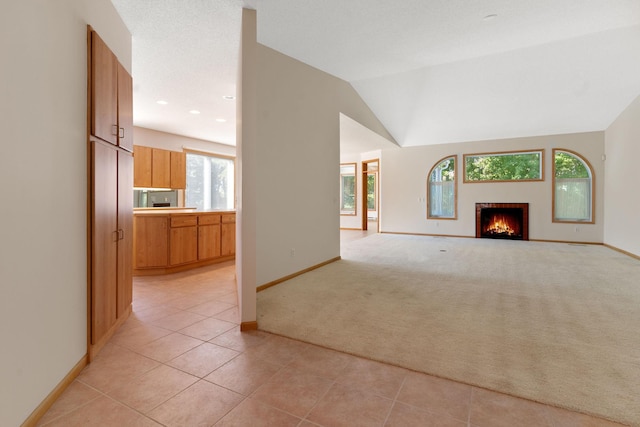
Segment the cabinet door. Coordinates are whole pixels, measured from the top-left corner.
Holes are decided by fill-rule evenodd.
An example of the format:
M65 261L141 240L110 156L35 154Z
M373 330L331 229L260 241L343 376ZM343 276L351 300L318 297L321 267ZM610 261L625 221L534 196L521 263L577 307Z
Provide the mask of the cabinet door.
M147 216L137 215L134 219L134 264L136 268L164 267L168 266L168 224L169 220L168 216Z
M118 247L117 282L117 307L116 314L117 318L124 314L132 302L132 274L133 252L133 199L132 195L133 181L133 159L131 154L123 151L118 151L118 217L117 219L119 235Z
M221 235L221 255L226 256L235 254L235 214L222 214Z
M198 244L197 239L197 226L190 226L186 227L170 228L170 265L177 265L197 261L197 255Z
M117 99L118 121L118 145L122 148L128 151L133 151L133 106L132 91L133 89L132 78L121 64L117 63L117 89L118 95Z
M99 138L112 144L117 145L118 141L117 137L118 133L117 108L117 69L118 63L116 57L98 35L92 31L91 39L91 134Z
M170 188L171 183L170 164L170 152L167 150L152 148L152 187L157 188Z
M149 188L152 186L152 148L143 146L134 146L134 187Z
M175 189L186 189L186 153L181 152L170 151L170 188Z
M117 150L99 142L92 141L92 185L93 203L91 235L92 240L91 273L91 343L96 344L109 330L116 323L117 250L118 243L117 220L118 208L117 204L118 194L117 180L118 160Z
M200 225L198 228L198 260L202 260L209 259L221 256L221 233L220 224L212 224L210 225Z

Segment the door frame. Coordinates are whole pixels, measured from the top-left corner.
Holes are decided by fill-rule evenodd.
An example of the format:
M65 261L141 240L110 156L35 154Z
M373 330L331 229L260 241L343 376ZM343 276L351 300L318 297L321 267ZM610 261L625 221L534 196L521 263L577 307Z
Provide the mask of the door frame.
M361 196L362 204L362 231L368 231L368 213L367 202L368 190L367 186L368 182L367 177L372 171L375 175L375 197L378 214L376 232L379 233L380 229L380 209L379 188L380 166L380 160L379 159L362 160L361 186L362 186ZM372 163L377 163L377 170L370 171L368 165Z

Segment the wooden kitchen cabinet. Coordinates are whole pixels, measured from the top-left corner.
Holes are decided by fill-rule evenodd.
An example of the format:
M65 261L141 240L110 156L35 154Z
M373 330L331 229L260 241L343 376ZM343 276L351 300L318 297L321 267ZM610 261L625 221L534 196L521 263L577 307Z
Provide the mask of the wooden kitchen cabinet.
M133 200L132 196L133 180L133 158L131 154L127 152L118 150L118 215L117 220L119 237L117 254L118 258L117 265L117 287L116 292L117 298L116 317L120 318L125 315L132 302L133 247Z
M186 189L186 153L136 145L134 148L134 187L141 188L159 188Z
M90 289L91 317L91 344L97 344L117 321L117 287L118 273L117 269L119 237L118 233L118 151L101 142L95 141L91 145L92 165L92 172L91 181L93 194L100 197L93 197L91 225L91 285Z
M235 213L233 214L223 214L221 217L221 255L224 256L235 255L235 235L236 227L235 223L236 217Z
M235 257L235 212L179 212L173 213L169 210L158 211L150 210L139 210L134 216L134 275L143 275L171 273L205 265L231 260Z
M171 218L171 225L169 237L170 247L170 266L178 265L197 261L198 257L197 249L198 245L197 216L184 216Z
M117 88L118 92L117 105L118 129L118 146L130 152L134 151L133 150L133 85L132 78L123 66L118 63L117 82Z
M186 153L182 152L170 151L170 188L175 189L186 189Z
M152 187L157 188L171 188L170 157L170 152L162 149L152 148L152 166L151 170L152 178Z
M154 215L152 216L135 216L134 221L134 267L137 269L143 268L164 267L168 266L168 253L169 243L168 239L169 219L169 215Z
M150 188L152 185L152 177L151 173L152 163L152 148L150 147L136 145L134 148L134 187L143 188Z
M198 220L198 260L205 260L222 256L221 255L221 236L220 215L216 214L210 215L199 215Z
M89 316L88 355L91 361L130 313L132 300L133 208L133 161L131 152L133 147L132 88L131 78L105 43L92 29L88 26L88 116L90 121L87 150L89 157L88 167L90 212L88 220L90 225L88 267L89 274L88 293Z
M117 82L118 62L116 57L100 37L95 32L91 32L91 134L105 141L115 145L118 145L118 134L117 101L118 93Z
M130 153L123 151L104 142L96 140L91 142L91 187L92 195L91 228L91 279L90 294L91 316L91 345L98 345L109 336L118 320L124 318L128 315L132 300L133 206L131 194L133 182L132 158Z
M95 31L90 31L91 46L90 77L91 119L90 134L102 140L118 146L130 152L133 150L133 121L132 78L119 62L117 58Z

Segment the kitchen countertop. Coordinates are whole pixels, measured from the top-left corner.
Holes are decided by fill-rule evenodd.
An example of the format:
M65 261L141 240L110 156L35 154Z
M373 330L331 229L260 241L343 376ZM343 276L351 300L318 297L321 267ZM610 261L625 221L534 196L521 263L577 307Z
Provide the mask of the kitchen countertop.
M184 207L186 208L134 208L134 215L167 215L190 214L225 213L226 214L231 213L235 213L235 210L197 210L194 208Z

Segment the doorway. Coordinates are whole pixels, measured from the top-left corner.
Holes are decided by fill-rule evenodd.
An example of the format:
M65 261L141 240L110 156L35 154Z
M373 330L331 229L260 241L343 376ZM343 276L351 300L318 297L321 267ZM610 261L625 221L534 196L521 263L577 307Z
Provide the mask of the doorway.
M362 221L362 230L365 231L369 230L375 232L379 232L379 214L380 210L379 189L379 159L373 159L362 162L362 204L363 208Z

